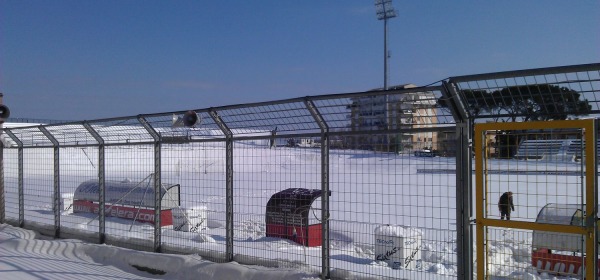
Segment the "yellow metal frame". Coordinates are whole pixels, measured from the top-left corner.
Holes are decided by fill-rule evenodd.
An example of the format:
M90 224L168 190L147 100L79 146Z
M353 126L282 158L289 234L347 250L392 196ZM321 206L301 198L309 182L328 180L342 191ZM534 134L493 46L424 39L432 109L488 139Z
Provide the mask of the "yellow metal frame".
M594 119L585 120L544 121L513 123L489 123L475 124L474 139L476 186L476 225L477 271L478 279L484 279L486 275L486 254L487 250L486 241L486 227L500 227L531 230L538 230L555 232L580 234L586 237L586 256L585 267L590 268L596 267L595 258L597 254L595 250L596 232L595 222L596 218L595 208L596 203L596 178L595 174L596 162L596 146L589 143L596 143L596 128ZM484 211L488 184L483 182L486 178L484 169L487 158L485 136L485 132L491 130L520 130L543 129L568 129L582 129L585 146L585 170L586 174L585 181L586 207L586 221L594 221L593 223L587 222L585 227L565 225L540 224L532 222L510 221L485 218ZM585 279L596 279L595 269L586 269Z

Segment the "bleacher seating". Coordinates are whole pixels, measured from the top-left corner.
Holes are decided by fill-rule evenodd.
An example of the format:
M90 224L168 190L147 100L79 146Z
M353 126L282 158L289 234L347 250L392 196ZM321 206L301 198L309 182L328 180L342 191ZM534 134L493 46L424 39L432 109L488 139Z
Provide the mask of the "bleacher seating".
M582 158L581 157L585 155L585 152L582 152L585 147L585 141L583 141L579 139L575 139L573 140L572 140L567 149L567 153L573 155L577 160ZM597 146L597 154L600 154L600 141L599 139Z
M553 157L561 155L567 155L566 151L570 144L574 140L570 139L563 140L559 139L560 140L526 140L522 141L518 148L515 158L520 159L532 159L537 160L548 159L549 156L553 156Z
M578 161L585 156L584 148L585 150L585 142L580 139L557 139L555 140L523 140L519 146L514 158L518 159L533 160L562 161ZM600 155L600 140L596 151Z

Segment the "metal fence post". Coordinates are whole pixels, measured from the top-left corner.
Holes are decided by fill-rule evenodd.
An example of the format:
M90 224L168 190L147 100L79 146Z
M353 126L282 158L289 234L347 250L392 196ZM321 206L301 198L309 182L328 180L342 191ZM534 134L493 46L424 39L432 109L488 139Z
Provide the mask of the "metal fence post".
M104 244L106 239L105 218L105 153L105 145L104 140L92 126L88 123L84 121L83 125L87 130L94 138L98 143L98 173L99 195L99 232L98 241L100 244Z
M138 115L138 120L144 127L153 138L154 140L154 209L154 244L153 248L155 252L161 252L162 250L161 221L161 190L162 186L161 177L161 137L159 133L155 131L153 127L148 122L144 117Z
M61 195L60 190L60 152L59 143L53 135L43 126L38 126L39 130L50 140L53 145L53 207L52 205L54 216L54 237L59 239L60 235L60 218L61 214L60 203L60 199Z
M473 265L473 232L470 220L472 216L472 190L471 185L472 181L471 132L471 125L469 121L461 123L457 123L456 130L457 136L456 171L456 198L457 202L456 206L457 236L457 241L458 279L472 279Z
M467 111L457 93L455 84L444 81L441 93L449 105L448 107L451 112L456 123L456 219L457 241L457 279L472 279L473 275L473 232L470 220L472 216L472 187L472 149L471 145L472 141L472 124Z
M329 219L330 215L329 210L329 134L329 128L326 122L312 101L307 98L304 102L307 108L321 129L321 189L322 193L321 200L322 240L322 268L321 277L324 279L330 279L330 240L329 235L330 231L329 224Z
M233 202L234 204L233 195L233 135L231 131L216 111L211 108L209 114L213 120L222 131L226 138L226 257L225 255L226 261L233 261L233 239L234 235L233 226Z
M592 229L594 238L597 241L599 232L597 224L598 210L598 163L598 135L600 123L599 119L594 119L594 126L595 130L593 133L593 139L592 143L594 143L593 147L594 155L594 160L592 171L593 172L592 177L594 182L593 186L594 190L594 196L593 194L594 202L594 215L593 215L595 222ZM594 258L593 262L595 266L595 274L593 275L598 275L598 272L600 272L600 267L598 267L598 259L599 246L598 242L593 242L595 246L595 250L593 254Z
M587 218L586 225L588 233L588 243L586 243L586 255L588 259L586 260L587 268L591 264L592 269L586 271L586 276L589 280L598 276L598 244L597 240L598 228L598 182L597 178L598 174L597 150L598 140L598 128L599 120L594 118L592 127L592 131L586 131L586 143L591 141L591 145L585 147L586 159L586 206Z
M0 223L5 223L5 197L4 193L5 191L4 176L4 145L2 141L0 141ZM0 131L0 136L2 133L2 131Z
M24 158L23 143L12 131L5 129L4 132L16 143L18 150L18 168L17 166L18 172L18 202L19 206L18 222L18 226L22 228L24 227L24 171L23 164Z

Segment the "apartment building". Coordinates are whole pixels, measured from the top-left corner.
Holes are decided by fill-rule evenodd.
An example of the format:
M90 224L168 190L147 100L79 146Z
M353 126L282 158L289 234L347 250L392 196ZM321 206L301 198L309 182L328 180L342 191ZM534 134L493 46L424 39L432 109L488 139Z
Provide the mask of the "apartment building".
M432 127L436 122L436 96L431 92L420 92L416 91L396 94L358 97L352 99L352 103L349 107L350 111L350 127L352 131L415 129ZM351 140L354 148L393 151L402 153L425 148L437 149L437 132L416 132L404 133L400 132L392 134L374 134L358 136ZM416 88L415 84L406 84L392 87L389 89L405 89Z

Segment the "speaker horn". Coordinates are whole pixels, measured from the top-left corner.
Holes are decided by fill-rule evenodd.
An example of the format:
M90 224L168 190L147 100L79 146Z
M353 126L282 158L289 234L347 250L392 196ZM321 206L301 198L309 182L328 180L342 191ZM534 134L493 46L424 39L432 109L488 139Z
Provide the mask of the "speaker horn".
M6 105L0 104L0 119L5 119L9 117L10 115L10 111L8 107Z
M190 111L192 110L188 111L183 115L183 122L184 126L188 127L192 127L201 122L201 117L194 111Z

